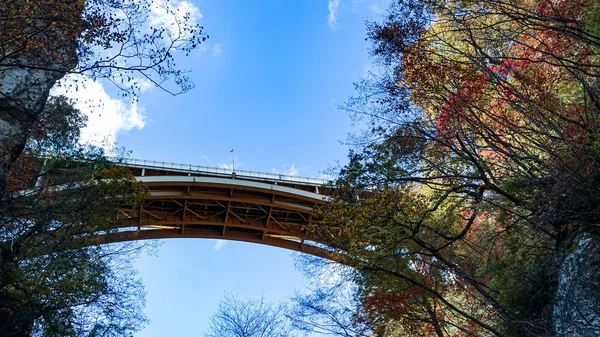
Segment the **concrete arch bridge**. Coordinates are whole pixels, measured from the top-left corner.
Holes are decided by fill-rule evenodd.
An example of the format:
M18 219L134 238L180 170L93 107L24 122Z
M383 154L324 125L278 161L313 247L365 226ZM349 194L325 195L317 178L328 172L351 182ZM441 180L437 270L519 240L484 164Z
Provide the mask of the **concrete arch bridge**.
M226 169L133 159L124 159L121 164L130 168L137 180L143 183L151 190L141 207L134 209L123 207L119 209L118 218L123 230L102 240L117 242L152 239L183 238L199 238L233 240L262 244L293 250L334 260L340 260L340 255L315 241L311 236L311 229L320 224L313 219L313 208L326 202L330 193L326 180L240 170L233 171Z

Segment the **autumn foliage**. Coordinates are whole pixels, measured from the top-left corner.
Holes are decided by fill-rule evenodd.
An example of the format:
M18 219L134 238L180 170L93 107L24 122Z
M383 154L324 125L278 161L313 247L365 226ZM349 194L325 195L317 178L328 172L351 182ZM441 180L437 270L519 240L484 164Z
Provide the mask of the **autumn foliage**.
M333 246L348 252L349 262L358 268L359 292L367 318L387 327L389 335L414 336L520 336L553 335L554 300L560 263L580 233L596 233L600 212L600 56L600 5L590 0L538 0L478 1L394 0L383 23L368 23L368 37L373 45L372 54L381 71L356 84L358 95L348 100L345 108L369 128L355 138L355 146L337 184L338 201L322 211L332 229L319 232ZM334 239L335 230L345 235Z

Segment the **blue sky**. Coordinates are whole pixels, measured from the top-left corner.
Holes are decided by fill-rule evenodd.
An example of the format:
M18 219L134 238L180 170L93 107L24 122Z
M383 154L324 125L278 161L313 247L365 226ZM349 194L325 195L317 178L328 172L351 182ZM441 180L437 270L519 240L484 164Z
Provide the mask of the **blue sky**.
M188 57L178 59L180 67L191 70L196 87L193 91L175 97L156 89L145 90L136 106L112 97L110 87L92 87L94 97L104 98L103 114L91 114L89 134L99 133L132 151L131 157L212 166L229 166L230 149L235 149L236 168L269 172L273 171L304 176L320 176L326 168L338 161L345 162L347 147L341 143L352 129L347 114L336 107L353 93L353 84L369 69L368 46L365 40L364 20L379 20L387 0L301 0L229 1L171 0L172 5L191 10L210 37L207 43ZM226 292L236 292L242 297L261 297L275 302L288 300L296 292L306 288L306 281L296 269L290 252L271 247L243 243L180 239L164 242L155 256L142 256L136 263L148 293L147 311L151 324L135 336L144 337L171 336L200 336L206 329L209 318Z
M293 165L299 175L318 175L329 165L345 158L346 150L340 143L350 129L350 120L337 107L352 91L352 83L362 76L369 64L365 38L364 19L375 15L369 2L331 1L339 4L331 21L328 1L322 0L295 1L200 1L195 4L203 14L200 22L210 36L207 44L191 56L179 60L180 67L191 70L196 87L192 92L174 97L158 90L145 93L139 102L144 108L145 124L143 128L120 134L117 140L137 157L210 165L229 164L229 149L235 149L237 168L264 171L289 169Z

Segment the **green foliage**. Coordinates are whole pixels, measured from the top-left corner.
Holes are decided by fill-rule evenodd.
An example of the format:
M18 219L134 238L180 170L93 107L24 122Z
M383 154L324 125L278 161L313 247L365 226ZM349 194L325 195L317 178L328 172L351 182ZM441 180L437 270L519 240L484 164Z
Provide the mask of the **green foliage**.
M101 148L79 144L80 131L87 119L66 97L47 98L51 87L66 74L81 74L114 82L120 94L135 99L142 79L173 94L185 92L194 87L185 72L177 68L174 57L178 53L188 54L208 38L190 15L170 6L167 1L109 0L45 1L7 0L0 2L0 178L0 336L124 336L140 329L146 320L139 311L144 300L137 279L118 263L136 246L115 250L115 246L93 247L99 237L120 230L117 215L120 205L137 207L148 190L136 181L130 171L112 163ZM152 9L159 9L172 21L171 25L149 27ZM69 90L78 90L79 82L75 79L66 84Z
M132 272L129 263L133 253L141 248L137 245L93 246L96 236L118 231L117 212L121 205L139 206L147 192L147 188L138 183L127 168L117 166L106 157L102 149L78 144L79 129L84 125L85 119L66 99L59 97L49 101L45 115L49 120L40 125L31 136L23 156L10 168L8 181L11 193L0 202L3 214L0 224L0 333L4 336L21 336L25 334L37 336L124 336L142 328L146 320L141 310L144 303L144 294L139 280Z
M124 336L143 327L146 321L142 313L144 302L144 295L140 281L132 271L132 267L129 263L129 253L122 247L115 252L116 247L105 249L94 247L82 250L65 252L51 257L47 256L31 259L21 264L22 277L28 281L20 287L33 290L33 296L28 304L28 310L35 310L40 315L35 324L33 336L81 336L85 335ZM119 251L125 255L120 257L116 255ZM22 295L15 290L15 297Z

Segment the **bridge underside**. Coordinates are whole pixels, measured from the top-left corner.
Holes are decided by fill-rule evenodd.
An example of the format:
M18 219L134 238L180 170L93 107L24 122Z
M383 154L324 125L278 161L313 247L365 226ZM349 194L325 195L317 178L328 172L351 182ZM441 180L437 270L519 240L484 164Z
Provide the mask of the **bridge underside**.
M98 237L97 244L105 243L124 242L142 240L182 238L207 239L217 239L237 241L267 245L304 253L316 256L338 262L342 262L343 255L324 248L319 247L309 242L301 242L285 239L273 237L261 237L251 233L232 230L227 232L223 235L220 231L212 229L193 229L187 230L182 234L180 230L166 229L144 229L139 231L135 230L120 232L106 236Z
M320 224L312 218L315 207L324 203L327 198L319 193L319 186L282 181L268 181L256 179L245 179L233 176L210 176L190 173L183 175L179 172L144 169L140 172L132 168L138 179L150 188L150 193L141 207L135 209L123 207L119 210L118 220L123 230L106 238L98 239L114 242L153 239L180 238L200 238L234 240L268 245L306 253L333 260L339 260L340 256L332 251L316 246L311 234L314 227Z

